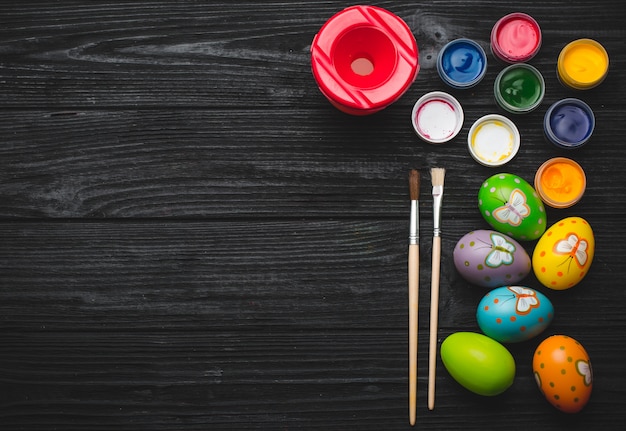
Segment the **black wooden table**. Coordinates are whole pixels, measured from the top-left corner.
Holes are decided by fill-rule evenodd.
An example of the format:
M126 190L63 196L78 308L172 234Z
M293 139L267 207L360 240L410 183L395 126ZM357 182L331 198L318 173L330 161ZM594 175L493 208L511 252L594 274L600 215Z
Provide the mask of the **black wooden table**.
M408 170L422 171L418 411L418 429L622 429L626 416L624 249L626 243L625 128L625 15L621 1L384 1L376 3L406 20L418 43L421 69L416 81L398 102L369 117L349 116L332 107L319 91L311 72L309 50L313 37L328 18L351 3L335 1L157 2L1 2L0 16L0 430L170 430L261 429L380 430L407 429L407 294ZM585 168L588 184L583 200L570 209L548 209L549 224L569 215L583 216L594 229L598 249L590 272L580 284L562 293L543 288L531 274L523 283L550 296L557 312L551 326L538 338L508 346L517 363L516 381L504 394L492 398L474 395L452 380L439 359L435 411L426 408L430 263L432 218L428 168L445 167L439 342L456 331L479 331L475 317L477 303L488 290L467 284L456 272L451 256L455 243L468 231L488 227L477 210L477 190L482 181L500 170L531 180L543 160L560 155L573 158ZM469 156L465 140L471 123L484 114L501 112L493 100L493 81L502 66L490 55L486 78L472 90L450 90L439 78L434 64L440 47L455 37L472 38L488 50L490 29L498 18L515 10L531 14L541 25L544 44L531 62L545 75L546 96L539 110L513 118L523 138L520 153L502 169L482 167ZM577 415L561 414L542 398L532 376L532 353L544 336L562 333L578 339L588 350L595 374L591 402ZM461 133L449 143L434 146L420 141L411 129L410 112L418 97L434 89L452 92L464 106L465 122ZM611 63L608 78L596 89L577 92L558 84L555 59L566 42L583 37L595 38L607 48ZM550 103L568 96L581 97L593 108L598 125L589 144L568 153L545 142L542 119Z

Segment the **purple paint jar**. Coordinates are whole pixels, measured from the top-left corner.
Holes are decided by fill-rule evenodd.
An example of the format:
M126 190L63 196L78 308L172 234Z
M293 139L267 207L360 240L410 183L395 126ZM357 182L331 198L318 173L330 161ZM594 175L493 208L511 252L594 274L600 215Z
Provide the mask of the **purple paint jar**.
M585 144L590 138L595 127L595 117L591 108L586 103L579 99L573 98L566 98L552 104L544 116L544 129L545 135L549 141L559 148L570 149L575 149Z

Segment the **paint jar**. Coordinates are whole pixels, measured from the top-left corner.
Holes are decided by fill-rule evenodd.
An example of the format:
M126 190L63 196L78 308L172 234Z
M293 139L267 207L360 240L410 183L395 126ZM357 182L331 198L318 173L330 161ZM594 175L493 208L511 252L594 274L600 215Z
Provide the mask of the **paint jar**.
M609 65L609 59L608 54L603 46L595 40L589 39L578 39L567 44L560 52L557 62L557 75L560 82L567 87L579 90L584 90L593 88L600 84L605 78L608 73Z
M544 133L549 142L560 148L567 149L574 149L582 146L589 140L595 127L595 116L590 106L580 99L574 98L565 98L554 103L549 107L544 116Z
M537 54L541 46L542 40L542 35L541 30L537 22L529 15L520 12L516 12L504 16L496 22L491 31L490 43L492 54L497 58L507 63L527 62Z
M492 167L501 166L512 160L519 150L520 144L520 135L518 130L514 123L509 119L499 114L488 114L476 120L469 130L468 137L468 148L471 155L477 162L485 166Z
M380 111L401 97L415 80L419 71L418 50L415 39L408 25L400 18L387 10L373 6L358 5L347 8L331 17L322 27L314 38L311 48L311 59L313 75L321 91L332 104L343 112L354 115L367 115Z
M446 142L454 138L460 131L462 127L464 119L464 114L461 105L456 98L447 93L439 91L434 91L424 95L418 99L413 108L411 118L413 127L417 135L426 142L437 144Z
M566 208L570 207L579 201L582 197L585 191L586 185L586 176L582 167L576 161L563 157L557 157L548 160L542 164L536 173L534 180L534 187L545 204L555 208Z
M460 38L447 43L440 51L437 60L437 70L440 77L447 85L456 89L464 89L473 87L479 83L486 74L487 66L487 58L484 50L479 44L470 39Z
M510 113L519 114L531 112L539 106L543 100L545 92L545 83L542 74L534 67L528 64L522 63L517 63L505 67L497 76L494 83L494 93L495 99L498 105Z

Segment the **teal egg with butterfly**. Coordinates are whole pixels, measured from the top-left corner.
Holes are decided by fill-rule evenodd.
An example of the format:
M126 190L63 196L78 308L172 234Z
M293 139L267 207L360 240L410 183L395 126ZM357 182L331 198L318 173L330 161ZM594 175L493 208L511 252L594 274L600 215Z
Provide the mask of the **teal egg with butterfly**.
M502 343L514 343L529 340L544 331L551 324L554 314L554 308L550 300L540 292L524 286L510 286L497 287L486 294L479 303L476 315L478 324L484 334Z
M492 288L517 283L526 277L531 271L531 258L524 248L514 239L502 233L493 230L479 229L470 232L461 237L454 248L453 255L454 264L457 271L466 281L477 286Z
M519 176L508 173L498 173L485 180L480 187L478 194L478 206L482 216L492 228L519 241L530 241L540 238L546 230L547 224L545 207L541 199L533 187L525 180Z

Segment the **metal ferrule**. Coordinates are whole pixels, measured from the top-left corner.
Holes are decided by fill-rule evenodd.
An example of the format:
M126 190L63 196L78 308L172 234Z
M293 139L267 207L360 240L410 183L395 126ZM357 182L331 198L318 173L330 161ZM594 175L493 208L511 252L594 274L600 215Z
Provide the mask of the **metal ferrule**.
M443 194L443 186L434 186L433 189L433 236L440 236L441 232L441 210Z
M419 244L419 206L417 200L411 200L410 203L411 204L410 209L410 215L409 238L409 245L415 245Z

